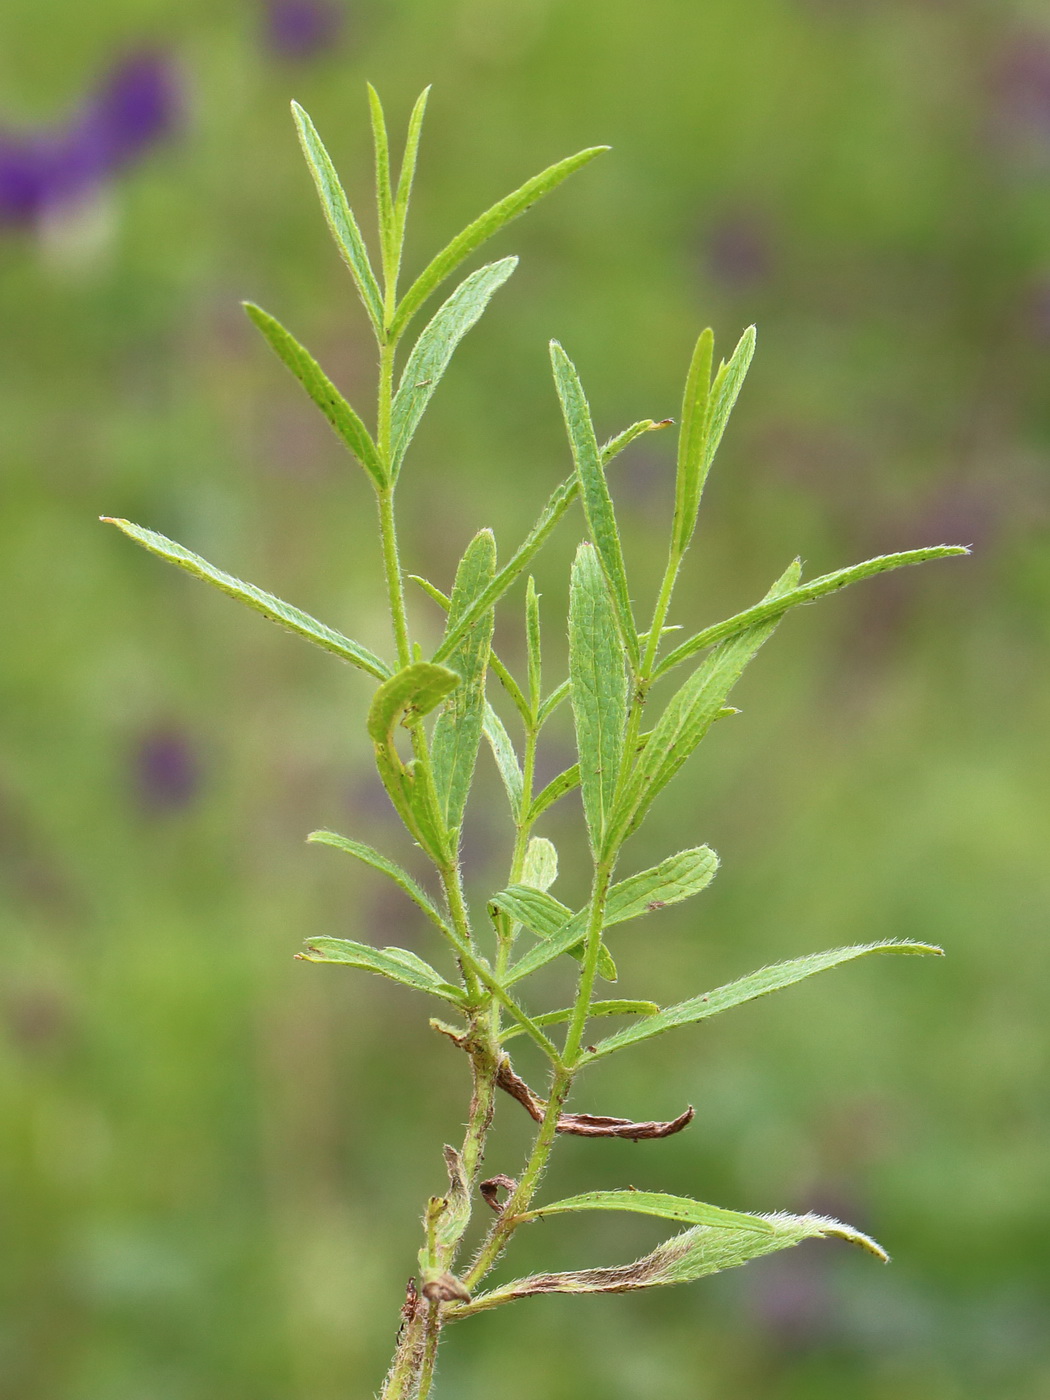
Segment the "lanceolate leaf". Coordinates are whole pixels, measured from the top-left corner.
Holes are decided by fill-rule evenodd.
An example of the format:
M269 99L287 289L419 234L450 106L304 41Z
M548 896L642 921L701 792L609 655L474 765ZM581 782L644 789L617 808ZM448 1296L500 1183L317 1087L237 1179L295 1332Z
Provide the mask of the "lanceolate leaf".
M678 771L721 713L727 696L749 662L775 628L775 622L767 622L754 627L713 652L672 698L645 744L632 775L619 796L615 815L610 823L615 840L635 829L654 798ZM796 560L771 589L771 596L788 590L797 582L800 566Z
M620 768L627 711L627 683L622 646L607 585L593 545L582 544L572 568L569 615L569 668L584 809L593 851L601 854Z
M738 397L754 354L756 335L755 326L746 329L728 362L721 365L711 387L709 411L706 425L701 476L701 488L721 440L730 415Z
M490 703L486 700L483 711L483 731L492 751L510 803L512 813L517 820L521 810L524 798L524 778L518 758L504 725Z
M578 786L580 782L580 764L574 764L553 779L534 799L528 815L529 823L533 822L549 807L561 797Z
M360 861L385 875L398 885L443 932L449 932L444 919L429 897L405 870L370 846L326 830L312 832L307 838L309 842L327 845L348 853Z
M684 394L679 437L672 553L680 557L689 545L695 527L703 485L702 470L705 431L708 419L711 368L713 351L713 332L707 328L698 339L691 362Z
M568 908L550 894L523 884L514 884L492 897L490 903L493 908L506 914L552 946L554 939L559 945L544 962L551 960L562 952L567 952L576 959L581 961L583 954L582 941L586 927L586 910L574 915ZM606 981L617 981L616 966L604 944L599 953L598 972ZM512 975L507 981L507 986L518 978Z
M540 937L547 938L557 934L573 917L572 911L548 893L530 885L513 884L492 897L490 904L497 910L506 914Z
M446 636L433 659L440 662L454 646L462 634L481 612L498 601L530 563L579 494L579 479L575 470L551 495L531 531L507 564L498 572L490 586L461 621L456 629ZM631 429L602 448L602 466L607 466L621 448L621 438L638 435ZM564 697L563 687L559 687L541 706L541 724ZM652 426L658 428L664 425L658 423Z
M458 829L461 825L481 739L485 701L485 682L493 629L493 614L491 610L478 620L449 658L451 667L462 677L462 684L452 691L435 725L431 745L431 754L436 790L449 829ZM456 619L491 580L495 569L496 547L491 530L482 530L471 541L458 568L450 605L449 621Z
M600 146L584 150L548 168L483 213L458 235L431 261L408 291L398 308L391 330L396 338L429 296L452 272L484 242L574 172L609 147Z
M603 444L600 450L600 454L603 466L607 466L615 457L640 436L652 431L658 431L671 425L672 420L668 419L657 421L647 419L636 422Z
M549 694L540 706L537 716L537 729L541 728L554 713L564 700L568 698L571 692L571 685L569 681L565 680ZM576 783L579 779L577 774Z
M731 1211L676 1195L627 1189L588 1192L530 1210L521 1218L530 1219L583 1210L620 1211L651 1215L692 1224L753 1231L763 1234L772 1234L774 1228L767 1217Z
M410 726L431 710L460 683L460 676L446 668L425 662L416 662L400 671L377 690L369 711L367 727L375 747L377 769L393 804L410 832L429 854L441 863L447 857L445 827L429 771L419 772L414 761L408 766L402 763L395 744L395 729L400 722Z
M370 435L362 421L302 345L274 318L253 303L245 302L244 306L248 315L263 334L275 352L301 383L314 402L322 411L337 434L351 450L368 473L377 487L381 489L386 485L385 473Z
M659 908L682 901L706 887L714 877L718 868L718 858L710 848L705 846L684 851L667 858L657 866L615 884L608 895L605 920L607 926L631 919Z
M389 286L396 272L398 257L398 240L394 217L390 167L389 144L385 119L380 98L370 82L367 86L374 143L377 210L384 277L384 281Z
M534 580L530 574L526 587L526 630L529 698L529 705L532 716L538 715L542 700L541 632L539 610L539 596L536 590Z
M604 1000L591 1003L588 1008L588 1017L605 1017L615 1015L644 1015L654 1013L660 1009L656 1003L638 1000ZM561 1023L570 1021L575 1011L575 1007L566 1007L558 1010L542 1014L533 1018L534 1025L541 1026ZM523 1026L512 1026L502 1033L501 1040L505 1041L523 1033Z
M444 980L434 968L409 950L393 947L378 949L350 940L334 938L313 939L297 957L305 961L345 964L373 972L412 988L438 996L456 1005L462 1005L465 999L463 991Z
M713 879L718 867L717 855L706 846L671 856L658 866L618 883L611 888L607 899L604 928L632 919L667 904L678 902L703 889ZM492 902L544 939L530 950L510 969L507 979L509 985L534 972L563 953L580 958L586 926L586 909L565 919L568 910L548 895L542 908L520 885L513 885L494 897Z
M683 1025L693 1024L731 1008L801 981L815 974L866 955L879 952L919 955L940 955L943 951L936 946L904 941L885 941L877 943L841 948L788 960L759 970L734 982L660 1011L599 1042L587 1057L589 1061Z
M854 583L883 572L932 560L970 554L967 547L941 545L877 557L821 577L778 594L772 592L758 604L689 638L667 655L654 671L654 678L659 678L696 653L718 643L734 638L755 625L777 618L798 605L812 601Z
M459 342L480 317L492 295L509 277L517 265L517 257L509 257L478 270L469 276L441 307L419 337L406 363L392 409L392 473L395 481L407 447L430 400Z
M665 1242L648 1255L628 1265L532 1276L475 1297L469 1304L459 1305L449 1311L449 1318L470 1315L522 1297L548 1293L604 1293L636 1291L662 1285L688 1282L743 1264L752 1259L790 1247L810 1238L839 1238L855 1244L885 1261L888 1256L876 1242L853 1228L829 1218L814 1215L796 1216L777 1214L764 1217L769 1229L744 1229L737 1226L697 1225Z
M391 668L369 650L273 595L216 568L201 557L158 533L119 518L101 517L103 523L112 523L125 534L151 552L244 603L272 621L351 663L380 680L391 677Z
M415 173L416 163L423 121L430 90L429 85L421 94L414 107L409 121L408 132L395 198L395 217L399 249L403 241L408 204Z
M580 483L580 490L591 538L597 550L611 594L623 642L632 664L637 664L638 640L630 600L618 529L589 410L577 372L560 345L552 340L550 350L555 382Z
M319 195L326 220L339 250L351 273L360 296L378 336L382 336L384 318L382 296L368 257L358 225L349 205L330 158L308 114L294 101L292 109L302 147Z

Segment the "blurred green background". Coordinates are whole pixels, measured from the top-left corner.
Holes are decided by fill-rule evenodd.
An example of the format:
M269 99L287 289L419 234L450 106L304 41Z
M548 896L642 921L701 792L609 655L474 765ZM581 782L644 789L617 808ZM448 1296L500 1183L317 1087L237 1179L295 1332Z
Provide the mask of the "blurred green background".
M314 201L286 108L293 95L311 111L370 230L365 79L378 84L398 132L418 89L434 82L409 243L410 272L481 208L554 159L596 141L615 147L491 245L523 264L460 350L403 473L405 565L446 586L467 538L491 523L506 557L569 464L545 355L555 334L580 366L603 437L637 417L675 415L692 339L710 321L724 350L755 320L760 349L711 482L674 620L696 627L749 604L798 552L810 576L879 552L944 541L974 544L974 558L908 570L791 616L734 696L745 715L718 730L662 802L631 860L709 840L724 866L709 894L617 939L623 994L671 1000L801 951L898 935L944 943L944 963L872 960L611 1061L586 1082L581 1108L651 1118L698 1106L691 1131L665 1143L564 1142L547 1188L557 1194L630 1182L748 1209L822 1209L873 1231L896 1257L889 1270L836 1244L803 1248L702 1284L635 1297L531 1300L450 1333L437 1393L462 1400L826 1400L1035 1400L1050 1393L1046 908L1050 899L1050 482L1050 30L1043 7L1017 0L372 0L330 11L312 36L249 0L6 0L0 18L0 128L24 135L64 121L121 55L150 45L174 66L182 109L174 132L88 198L0 227L1 914L0 1392L13 1400L338 1400L377 1388L414 1258L422 1199L442 1186L440 1144L459 1140L466 1064L428 1029L422 1001L365 975L291 961L302 939L332 933L427 947L415 912L341 855L302 844L307 830L331 825L413 861L370 772L361 719L370 683L141 552L95 518L116 513L159 529L384 651L387 646L369 487L237 307L257 299L306 342L363 410L371 404L374 348ZM637 599L651 599L671 504L671 434L642 441L615 469ZM609 1216L537 1226L505 1269L623 1262L661 1238L659 1222ZM507 840L481 809L500 794L486 759L467 841L473 894L495 889ZM571 517L537 567L556 671L568 565L582 526ZM562 899L581 889L579 810L565 802L545 826L563 852ZM508 1101L486 1165L513 1173L529 1126ZM516 594L501 623L501 649L520 658ZM544 763L555 772L570 738L554 726ZM418 599L419 630L437 636L433 605Z

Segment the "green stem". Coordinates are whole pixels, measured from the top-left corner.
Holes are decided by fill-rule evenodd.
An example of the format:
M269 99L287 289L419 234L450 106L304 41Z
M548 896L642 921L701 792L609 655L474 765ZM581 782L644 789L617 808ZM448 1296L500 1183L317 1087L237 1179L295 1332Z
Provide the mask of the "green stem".
M595 867L583 962L579 979L573 1014L562 1052L563 1062L569 1066L575 1066L579 1053L592 999L600 952L606 904L615 856L598 861Z
M399 1337L393 1360L378 1400L413 1400L417 1393L417 1384L423 1362L423 1352L425 1319L421 1309L418 1305L411 1319L404 1325Z
M425 1325L423 1353L419 1376L418 1388L415 1400L425 1400L430 1392L434 1377L441 1328L440 1315L440 1305L433 1303L430 1308Z
M391 484L379 492L378 497L383 558L387 584L389 604L399 665L404 668L411 663L411 648L408 631L407 616L394 513L394 489Z
M560 1065L553 1074L546 1112L538 1130L526 1168L516 1188L509 1198L463 1278L464 1285L472 1291L497 1261L517 1226L522 1223L520 1215L528 1209L545 1170L556 1138L558 1121L570 1091L573 1077L571 1071Z

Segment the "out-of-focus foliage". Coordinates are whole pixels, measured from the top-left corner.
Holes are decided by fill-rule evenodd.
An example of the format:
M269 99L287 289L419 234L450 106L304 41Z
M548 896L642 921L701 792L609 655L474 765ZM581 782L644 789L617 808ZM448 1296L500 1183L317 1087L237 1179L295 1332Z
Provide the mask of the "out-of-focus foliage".
M666 1143L570 1142L549 1185L553 1197L626 1186L842 1215L875 1232L897 1260L887 1271L808 1245L730 1276L650 1298L533 1300L451 1335L439 1383L449 1395L764 1400L1038 1400L1050 1387L1047 1170L1050 599L1050 28L1035 6L911 0L418 0L196 4L6 0L0 20L0 701L2 1284L0 1390L19 1400L327 1400L368 1391L383 1367L418 1229L411 1206L442 1185L439 1145L459 1131L465 1066L418 1022L411 992L291 960L304 938L337 936L426 947L425 922L375 875L302 838L323 825L396 847L396 828L356 733L372 684L137 551L94 519L103 513L139 519L383 651L368 485L241 314L243 297L266 304L359 403L374 375L363 313L317 212L286 105L295 96L319 122L353 199L369 185L364 79L402 122L422 85L434 82L407 266L531 172L586 144L616 148L491 245L523 263L440 386L404 472L416 475L405 565L448 589L455 560L480 526L494 526L505 558L569 463L546 361L549 337L563 341L587 382L601 438L634 418L670 416L698 325L712 320L721 345L756 321L761 346L722 449L674 618L692 630L751 603L801 543L809 574L942 537L975 544L972 561L896 575L787 621L738 692L744 714L717 728L697 768L661 795L637 867L676 844L711 842L723 867L704 904L655 914L616 947L622 993L677 995L683 965L707 986L804 949L909 937L946 946L944 963L840 970L840 997L804 986L594 1070L589 1110L647 1116L697 1104L697 1123ZM674 506L672 435L643 436L614 467L632 576L656 586L656 539ZM527 1268L569 1269L600 1254L601 1216L541 1221L527 1235ZM147 53L165 85L114 129L97 118L121 61ZM26 160L90 151L93 177L25 209ZM565 522L536 568L540 589L562 602L580 526ZM482 898L498 853L477 810L467 813L468 851ZM546 819L571 872L571 797ZM509 1125L488 1156L493 1173L519 1144ZM660 1239L658 1222L636 1220L638 1255Z

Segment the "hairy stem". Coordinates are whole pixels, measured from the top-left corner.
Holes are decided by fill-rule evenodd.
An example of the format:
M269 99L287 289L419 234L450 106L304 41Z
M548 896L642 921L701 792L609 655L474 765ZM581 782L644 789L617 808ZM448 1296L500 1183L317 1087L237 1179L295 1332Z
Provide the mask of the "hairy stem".
M441 1326L439 1304L431 1303L425 1325L423 1349L416 1400L425 1400L430 1392L434 1377Z
M472 1291L498 1260L515 1229L522 1223L520 1216L529 1206L545 1170L556 1138L558 1121L571 1087L573 1076L562 1064L554 1070L546 1111L535 1138L528 1162L516 1189L510 1196L463 1278L464 1285Z
M418 1383L424 1358L424 1335L426 1318L418 1304L412 1316L402 1327L392 1362L378 1400L413 1400L418 1394Z

